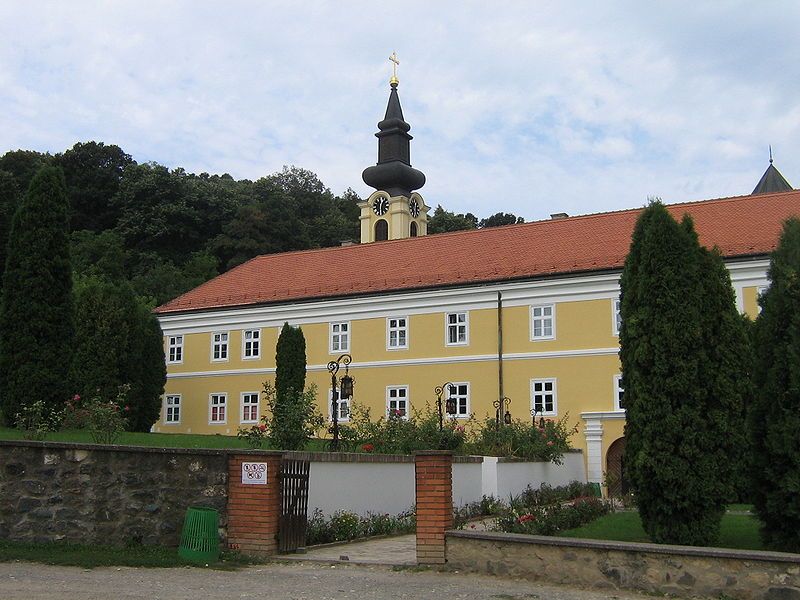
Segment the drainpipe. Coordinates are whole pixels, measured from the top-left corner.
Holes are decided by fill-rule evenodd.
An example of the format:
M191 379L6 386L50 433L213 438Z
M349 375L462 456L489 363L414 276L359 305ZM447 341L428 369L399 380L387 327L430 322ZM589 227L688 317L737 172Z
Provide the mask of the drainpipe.
M503 353L502 314L502 292L498 291L497 296L497 310L498 332L497 336L498 342L498 398L500 402L500 419L502 424L505 407L502 399L505 397L504 391L503 370Z

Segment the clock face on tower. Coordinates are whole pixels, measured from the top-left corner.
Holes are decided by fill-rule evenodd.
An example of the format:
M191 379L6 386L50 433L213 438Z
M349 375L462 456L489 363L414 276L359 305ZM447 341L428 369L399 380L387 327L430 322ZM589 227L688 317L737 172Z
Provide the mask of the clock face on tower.
M420 213L420 208L419 203L416 198L409 200L409 210L413 218L417 218Z
M389 206L389 202L386 197L380 196L374 200L373 207L373 212L378 216L383 216L388 210Z

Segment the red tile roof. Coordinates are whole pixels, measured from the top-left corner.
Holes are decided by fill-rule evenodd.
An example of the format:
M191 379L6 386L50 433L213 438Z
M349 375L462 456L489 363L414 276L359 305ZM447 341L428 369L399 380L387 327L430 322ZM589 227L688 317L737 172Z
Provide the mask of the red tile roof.
M499 227L340 247L259 256L158 307L155 312L165 313L438 287L479 282L493 282L590 271L621 268L629 247L632 230L640 212L641 208ZM667 207L677 219L687 212L692 215L701 243L709 247L716 245L727 258L769 254L776 245L783 222L790 216L800 215L800 190L780 193L737 197L671 205Z

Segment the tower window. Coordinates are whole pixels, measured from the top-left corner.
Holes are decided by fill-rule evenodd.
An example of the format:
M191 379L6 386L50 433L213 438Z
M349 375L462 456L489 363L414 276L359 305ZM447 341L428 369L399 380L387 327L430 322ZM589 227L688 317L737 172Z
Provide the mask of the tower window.
M417 237L418 235L418 230L417 223L415 222L411 222L410 227L410 237Z
M388 240L388 222L383 219L379 219L375 224L375 241L383 241Z

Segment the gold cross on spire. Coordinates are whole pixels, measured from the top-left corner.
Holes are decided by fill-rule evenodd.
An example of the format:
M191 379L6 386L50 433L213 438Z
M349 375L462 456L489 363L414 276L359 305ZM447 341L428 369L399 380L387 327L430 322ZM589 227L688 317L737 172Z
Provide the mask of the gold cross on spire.
M397 67L400 63L397 57L396 52L393 52L389 59L393 64L393 74L390 80L390 84L396 84L400 83L397 77Z

